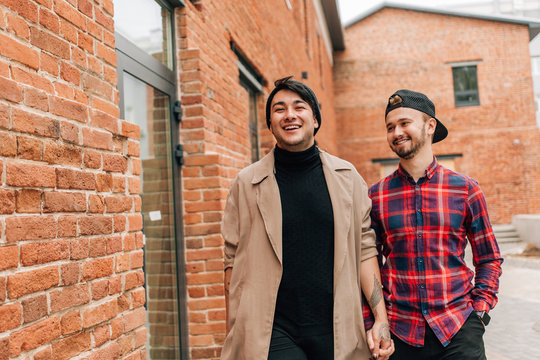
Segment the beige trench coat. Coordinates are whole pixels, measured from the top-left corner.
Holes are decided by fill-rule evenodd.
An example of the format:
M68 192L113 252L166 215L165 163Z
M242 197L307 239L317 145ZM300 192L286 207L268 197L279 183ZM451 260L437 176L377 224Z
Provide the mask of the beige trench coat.
M274 156L272 150L266 157L242 170L233 183L227 201L223 223L223 234L225 241L225 268L233 267L230 285L229 312L229 332L222 351L222 360L267 360L273 323L276 300L282 274L282 219L280 195L274 172ZM321 151L322 166L333 208L334 218L335 249L334 262L334 355L337 360L369 359L370 354L366 344L361 301L360 262L376 255L375 236L370 227L370 217L371 201L368 196L366 183L351 164Z

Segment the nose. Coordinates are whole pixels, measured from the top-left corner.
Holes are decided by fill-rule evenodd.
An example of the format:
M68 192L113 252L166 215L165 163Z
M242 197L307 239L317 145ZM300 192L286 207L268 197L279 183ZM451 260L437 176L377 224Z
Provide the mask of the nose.
M293 107L288 107L286 113L286 119L294 119L296 117L296 113Z
M399 126L395 126L394 130L393 133L394 131L394 136L398 137L402 135L403 133L403 131L401 127Z

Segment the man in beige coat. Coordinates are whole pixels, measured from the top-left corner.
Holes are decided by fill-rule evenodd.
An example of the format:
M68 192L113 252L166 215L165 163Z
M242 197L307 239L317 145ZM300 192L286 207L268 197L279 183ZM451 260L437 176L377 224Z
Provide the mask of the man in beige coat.
M374 233L370 228L370 202L365 182L351 164L320 150L313 141L322 121L318 102L312 90L304 84L287 77L277 81L267 101L266 112L267 124L276 140L276 147L264 158L242 170L234 181L229 194L223 220L223 234L225 241L225 284L227 307L228 334L222 352L222 360L347 360L388 359L393 350L381 288ZM362 309L362 291L375 315L375 323L366 337ZM373 352L368 349L368 338Z

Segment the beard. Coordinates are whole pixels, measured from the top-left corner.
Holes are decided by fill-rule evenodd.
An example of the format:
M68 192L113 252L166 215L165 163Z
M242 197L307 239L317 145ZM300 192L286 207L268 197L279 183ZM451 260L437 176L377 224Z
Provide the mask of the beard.
M425 144L427 139L426 128L423 126L421 135L418 140L415 140L409 137L409 138L412 143L411 147L409 149L403 148L398 149L392 145L391 148L393 152L397 154L401 158L407 160L411 159L417 154L421 147Z

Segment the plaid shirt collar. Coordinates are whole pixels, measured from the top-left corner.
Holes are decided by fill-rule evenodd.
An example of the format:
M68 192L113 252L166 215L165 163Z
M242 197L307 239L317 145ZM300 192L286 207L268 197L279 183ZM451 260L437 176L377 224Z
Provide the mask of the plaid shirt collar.
M431 179L436 172L439 166L438 162L435 156L434 155L432 163L426 168L425 172L425 176L429 180ZM414 183L415 182L412 176L411 176L402 166L400 162L397 171L398 175L402 177L406 181Z

